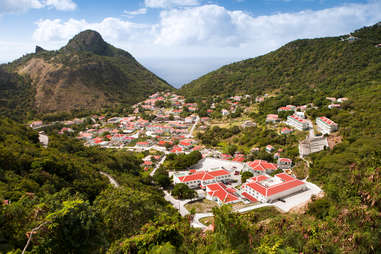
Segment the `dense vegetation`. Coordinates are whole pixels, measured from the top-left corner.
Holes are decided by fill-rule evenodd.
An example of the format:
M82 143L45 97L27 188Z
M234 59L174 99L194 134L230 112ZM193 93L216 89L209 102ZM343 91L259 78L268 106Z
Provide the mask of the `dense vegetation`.
M14 110L13 106L19 104L19 108L27 103L29 107L23 107L30 113L41 113L97 110L116 105L131 105L140 101L149 95L157 91L172 90L172 87L142 66L127 52L116 48L105 42L97 32L91 31L85 31L75 36L63 49L55 51L47 51L40 48L35 53L26 55L11 63L1 66L0 77L0 93L1 107L8 110L9 114L16 114L25 117L20 110ZM14 77L18 81L8 82L10 76L19 73L22 77ZM13 95L10 98L2 95Z
M21 121L32 116L35 112L29 109L33 108L34 102L34 96L35 91L31 88L29 80L18 75L14 73L7 73L0 65L0 115L8 117Z
M381 49L374 46L381 42L381 26L376 25L360 29L352 34L360 39L351 43L347 41L341 41L339 37L294 41L269 54L255 58L246 60L225 66L198 79L182 87L181 92L189 96L203 96L245 94L259 95L280 88L283 97L295 97L294 100L301 104L320 99L328 93L335 98L345 95L356 83L381 79Z
M38 133L7 119L0 120L0 252L21 253L29 236L33 237L27 249L28 253L379 253L381 246L381 153L381 104L380 49L373 47L381 38L380 25L357 31L354 35L361 38L353 43L340 41L336 38L297 41L265 56L223 68L217 84L227 84L222 92L244 91L247 87L254 95L259 88L278 89L275 96L259 105L260 113L252 117L262 119L264 114L288 103L299 105L312 102L321 108L307 110L310 116L327 115L339 124L343 142L333 148L310 156L311 164L309 180L321 186L325 192L325 196L312 202L303 213L281 214L271 208L264 208L245 214L233 213L229 207L214 208L214 232L203 232L188 225L191 217L182 218L163 198L158 186L169 187L170 181L165 172L190 167L202 157L197 151L188 155L169 155L168 160L157 172L153 179L142 173L137 155L127 152L84 147L80 142L68 137L51 135L48 149L42 148L38 141ZM205 133L205 141L219 142L224 139L237 138L233 143L241 147L248 147L254 144L266 145L266 138L273 143L283 145L294 141L293 135L288 138L280 137L272 130L257 128L241 130L210 128ZM345 96L351 99L339 110L327 111L324 96ZM107 172L117 178L121 185L118 189L111 187L99 171ZM216 92L213 80L209 80L212 85L201 94ZM179 195L190 194L187 189L180 186ZM230 86L233 75L237 90ZM18 79L11 76L10 81L16 85ZM101 48L93 48L107 54ZM51 54L40 50L40 54Z
M0 253L23 248L27 241L27 236L34 228L38 228L35 233L28 249L35 253L85 253L102 252L115 241L140 234L142 226L147 227L147 223L154 223L163 216L177 216L162 197L159 190L146 181L140 174L141 170L140 166L141 162L134 154L127 152L103 150L96 148L86 148L80 142L61 136L51 136L48 149L40 147L37 133L9 120L0 120L0 198L1 202L0 219ZM101 170L117 176L121 188L112 188L108 183L108 179L99 174Z

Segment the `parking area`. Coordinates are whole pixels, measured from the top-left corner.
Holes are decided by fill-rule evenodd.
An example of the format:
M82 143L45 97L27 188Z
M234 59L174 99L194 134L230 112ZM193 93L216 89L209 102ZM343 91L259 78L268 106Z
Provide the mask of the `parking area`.
M247 166L245 165L247 164L238 162L214 158L207 157L199 161L196 165L192 166L193 170L194 169L213 170L222 168L226 169L230 171L241 171Z

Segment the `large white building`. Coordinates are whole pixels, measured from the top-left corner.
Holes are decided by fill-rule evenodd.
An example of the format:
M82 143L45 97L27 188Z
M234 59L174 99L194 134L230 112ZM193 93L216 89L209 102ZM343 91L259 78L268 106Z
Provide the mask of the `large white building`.
M329 134L337 130L338 128L338 124L337 124L331 120L326 117L320 117L316 118L316 123L320 131L324 134Z
M262 175L248 179L246 183L242 185L241 189L242 195L246 197L252 201L257 200L261 202L272 202L281 199L297 192L303 191L307 189L305 183L288 175L284 173L280 173L271 178L266 176Z
M309 124L308 123L305 119L298 117L300 116L293 115L291 115L287 117L286 125L287 124L297 129L298 130L303 131L308 129L309 128Z
M200 188L198 187L204 188L208 185L213 183L220 182L230 181L232 178L232 173L226 170L222 169L221 170L207 171L193 171L193 170L185 172L174 174L173 178L174 184L183 183L187 185L191 188Z

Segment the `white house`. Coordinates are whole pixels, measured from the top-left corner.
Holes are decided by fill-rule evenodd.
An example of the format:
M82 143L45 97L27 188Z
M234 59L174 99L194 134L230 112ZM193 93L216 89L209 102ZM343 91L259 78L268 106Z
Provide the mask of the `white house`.
M292 166L292 160L288 158L278 158L277 165L279 169L290 169Z
M286 125L287 124L297 129L298 130L303 131L308 129L309 127L309 125L307 121L306 120L295 115L291 115L287 117Z
M284 173L275 175L275 177L270 178L266 176L262 176L254 178L249 179L248 182L241 186L241 190L242 194L244 193L252 198L261 202L272 202L281 199L297 192L303 191L307 189L305 183L288 175Z
M232 179L232 175L229 171L222 169L221 170L207 171L189 171L176 174L173 177L174 184L182 183L186 184L191 188L197 188L199 187L204 188L208 185L212 183L219 182L229 181Z
M237 194L235 193L239 192L234 188L228 188L222 183L218 182L207 185L205 188L206 194L206 199L214 201L218 203L218 205L229 204L240 202L241 200Z
M331 120L326 117L320 117L316 118L316 123L320 131L324 134L329 134L337 130L338 128L338 124L337 124Z
M275 164L267 162L268 161L262 160L255 160L251 162L249 162L247 163L248 167L249 165L248 170L254 174L257 174L270 173L277 169L277 167Z

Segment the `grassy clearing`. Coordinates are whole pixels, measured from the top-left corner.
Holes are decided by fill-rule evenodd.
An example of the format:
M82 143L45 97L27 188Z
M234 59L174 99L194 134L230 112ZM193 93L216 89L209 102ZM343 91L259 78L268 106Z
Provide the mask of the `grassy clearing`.
M208 226L214 222L214 218L212 215L211 217L207 217L203 218L200 219L200 222L205 225Z
M202 213L211 212L213 207L218 206L216 202L205 199L202 200L193 202L192 202L185 205L185 207L188 211L192 211L190 210L194 209L196 213Z
M252 217L254 216L256 221L262 221L264 220L273 218L281 214L275 207L271 207L271 206L269 207L264 207L253 210L248 212L243 215L246 215Z

